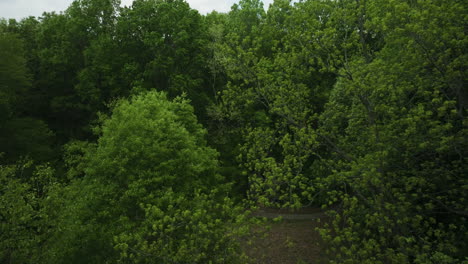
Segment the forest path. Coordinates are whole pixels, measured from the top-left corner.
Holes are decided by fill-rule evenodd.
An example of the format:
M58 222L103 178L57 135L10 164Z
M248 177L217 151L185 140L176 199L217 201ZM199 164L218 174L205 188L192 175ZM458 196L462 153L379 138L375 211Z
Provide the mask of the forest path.
M252 259L251 263L286 264L305 264L328 263L327 259L324 253L324 244L316 228L324 227L322 226L331 219L325 215L324 211L318 208L307 208L294 211L284 209L262 208L252 212L252 217L264 217L268 219L262 226L255 228L251 245L244 245L246 254ZM282 217L279 221L274 218Z
M262 208L261 208L252 213L252 217L264 217L268 219L272 219L280 217L285 220L312 220L326 217L325 213L322 209L318 208L305 208L294 211L287 209Z

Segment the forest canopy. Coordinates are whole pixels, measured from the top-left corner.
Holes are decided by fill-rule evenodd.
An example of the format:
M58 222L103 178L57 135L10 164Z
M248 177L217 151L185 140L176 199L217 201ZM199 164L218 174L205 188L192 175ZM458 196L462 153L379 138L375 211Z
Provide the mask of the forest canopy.
M468 2L460 0L395 1L377 0L276 0L266 9L260 0L239 0L229 12L201 15L183 0L135 0L130 7L120 7L119 0L75 0L63 13L46 12L40 17L0 20L0 263L249 263L242 245L254 226L248 208L284 208L295 210L317 206L327 211L331 220L319 230L330 263L468 263L468 124L467 55Z

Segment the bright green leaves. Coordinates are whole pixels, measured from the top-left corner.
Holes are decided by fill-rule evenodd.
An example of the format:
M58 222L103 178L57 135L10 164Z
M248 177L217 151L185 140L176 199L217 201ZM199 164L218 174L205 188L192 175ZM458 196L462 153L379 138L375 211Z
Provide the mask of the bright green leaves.
M148 192L163 187L172 187L180 191L197 187L204 188L216 183L218 177L216 173L216 162L217 152L205 146L205 132L198 123L191 107L185 99L178 99L172 102L166 99L164 93L150 92L144 95L135 96L129 101L125 100L118 102L112 113L112 117L104 122L101 129L102 134L98 142L97 150L91 154L90 163L85 171L87 175L98 177L124 185L136 180L143 180L147 181Z
M264 128L257 128L249 131L246 137L247 143L243 145L241 151L246 153L243 157L245 167L254 173L249 178L250 187L249 192L250 199L264 206L273 206L293 208L298 208L309 201L315 192L313 180L304 173L308 171L308 165L315 145L317 141L313 134L305 128L300 128L292 127L292 132L281 134L285 132L280 131L276 134L272 129Z
M140 204L145 213L144 221L136 228L118 235L115 239L116 248L120 253L120 262L145 263L159 262L164 263L242 263L242 258L235 240L246 234L241 227L245 224L242 209L236 206L227 198L220 200L215 192L204 194L199 192L180 194L168 189L156 194L158 198L149 204Z
M8 166L0 165L0 261L7 263L38 263L40 260L40 249L46 238L50 229L53 224L47 217L45 197L55 188L56 182L53 177L54 171L49 166L45 165L33 167L32 161L22 161L17 164Z
M37 213L34 209L37 202L35 195L31 191L29 185L15 178L17 172L13 166L0 166L0 182L2 187L0 193L0 215L1 223L0 227L1 249L0 261L5 262L22 262L27 260L31 253L27 248L33 248L36 246L35 241L35 234L30 234L27 228L36 224L31 220L35 217Z
M249 197L254 201L265 206L293 207L297 208L309 203L314 193L310 168L313 161L314 148L318 147L316 135L314 131L317 127L317 113L322 109L327 97L326 85L333 81L333 75L320 73L314 68L316 61L304 61L305 48L298 51L294 46L296 33L292 18L299 9L294 9L288 1L275 1L266 16L256 2L242 1L239 6L234 6L228 17L227 26L237 25L236 29L228 28L225 43L225 68L229 83L221 93L221 108L226 119L242 127L235 132L241 137L240 160L249 173ZM245 17L240 21L239 17Z

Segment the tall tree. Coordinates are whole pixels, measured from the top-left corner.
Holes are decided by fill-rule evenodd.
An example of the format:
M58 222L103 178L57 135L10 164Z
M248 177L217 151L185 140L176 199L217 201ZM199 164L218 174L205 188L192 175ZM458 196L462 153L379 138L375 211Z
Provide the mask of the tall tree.
M152 91L116 103L111 117L104 120L98 131L100 135L97 145L83 149L85 157L69 161L74 166L74 176L82 168L81 174L63 193L66 199L62 209L64 213L59 217L58 228L48 244L47 256L56 263L99 263L118 260L145 263L160 261L170 262L189 261L200 263L212 261L217 263L233 257L237 254L235 242L228 237L235 234L243 214L235 208L229 198L222 198L221 194L225 193L221 176L217 172L217 152L206 145L205 137L206 131L198 124L192 108L185 99L179 98L169 101L164 93Z
M126 74L137 73L132 82L145 90L154 87L161 91L165 91L173 98L185 92L192 101L197 114L203 122L205 107L213 97L208 82L209 77L206 65L208 36L201 15L182 0L168 1L164 0L139 0L133 2L132 7L123 9L118 24L118 37L124 52L131 59L126 63Z
M361 263L460 263L466 256L466 198L467 144L466 113L464 109L463 94L456 92L458 83L466 83L461 62L466 55L461 46L467 39L457 18L466 14L466 5L461 2L437 1L415 2L399 1L391 2L375 1L367 5L369 13L367 26L384 37L385 45L369 59L369 54L354 58L347 69L342 69L350 78L341 77L336 84L329 102L322 116L322 131L335 145L335 154L327 163L334 167L325 181L328 186L341 186L330 201L343 200L343 211L336 217L333 228L337 235L333 238L327 235L337 253L337 262Z
M24 56L23 43L16 34L0 31L0 129L0 153L4 154L1 158L2 162L12 163L20 157L29 155L34 159L43 161L52 158L52 154L53 134L45 123L37 119L28 117L28 94L31 90L31 77L27 67L27 62Z

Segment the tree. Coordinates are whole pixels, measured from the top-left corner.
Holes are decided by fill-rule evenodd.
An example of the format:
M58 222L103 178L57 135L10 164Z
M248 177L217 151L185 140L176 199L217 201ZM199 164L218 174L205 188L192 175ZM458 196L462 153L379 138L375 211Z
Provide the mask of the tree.
M24 56L23 44L16 34L0 31L0 134L0 153L4 153L3 159L9 163L14 163L19 157L28 155L35 160L45 161L53 157L52 148L53 138L53 134L48 127L43 121L27 117L28 109L28 95L31 90L31 78L27 66L27 62Z
M151 263L157 262L166 263L245 263L246 258L239 250L238 240L248 234L249 227L243 208L235 205L231 199L219 197L219 193L213 191L207 194L198 191L192 194L180 194L169 189L158 193L158 199L150 204L142 205L145 215L144 220L136 227L124 231L116 238L116 247L120 252L120 262Z
M4 31L0 31L0 101L0 120L8 120L16 112L18 112L18 107L22 104L21 100L26 93L31 84L31 82L23 52L23 45L20 39L13 34Z
M335 78L314 59L316 50L309 50L310 46L298 46L299 38L305 34L302 24L296 25L297 21L301 19L311 23L319 19L311 14L303 14L302 9L295 9L289 1L275 1L266 15L256 1L242 1L239 6L234 6L228 18L233 31L227 34L224 54L227 58L225 61L228 83L222 94L220 105L223 115L219 115L228 123L233 123L241 146L237 151L242 165L249 179L248 192L251 199L264 206L289 207L297 208L309 204L317 191L313 180L315 171L310 168L315 159L314 152L318 145L316 131L318 114L322 111L328 95L328 88ZM322 30L322 27L316 26L311 32Z
M12 165L0 165L0 218L1 222L0 227L0 260L4 263L34 263L43 262L40 259L42 243L46 240L51 225L45 207L44 198L48 196L49 191L55 188L57 184L54 178L54 171L50 166L46 165L33 166L33 162L29 160L22 160Z
M192 108L184 98L177 98L172 101L167 100L165 94L152 91L116 102L110 118L105 118L98 130L100 136L96 146L84 150L82 177L77 178L64 191L65 198L64 213L60 218L56 234L51 238L48 256L56 262L100 262L120 259L145 263L157 259L176 261L217 262L226 258L231 259L236 251L235 241L231 237L237 233L236 224L243 219L234 217L240 213L228 198L220 198L226 189L217 171L217 152L206 146L206 131L198 124ZM219 248L220 253L216 255L214 247Z
M459 263L466 259L466 206L467 166L466 115L462 95L455 92L458 82L464 82L460 61L466 55L461 51L459 39L466 39L462 27L456 20L466 12L466 4L441 1L413 2L399 1L385 3L376 1L369 5L369 27L383 36L386 44L369 60L368 56L355 57L344 71L350 78L341 77L337 82L321 119L322 124L321 131L331 141L335 143L333 156L323 162L331 165L333 169L324 180L329 189L336 189L329 198L331 204L337 201L343 201L341 213L337 214L331 229L323 233L325 237L331 244L337 263Z
M205 122L205 107L213 97L208 82L209 77L206 64L208 35L201 16L197 11L193 9L183 0L168 1L164 0L139 0L133 2L132 7L124 8L121 13L117 27L117 38L121 43L124 52L129 58L125 70L129 76L135 73L132 85L145 89L156 87L159 91L165 91L171 99L185 93L192 102L201 122ZM135 72L127 72L133 68Z

